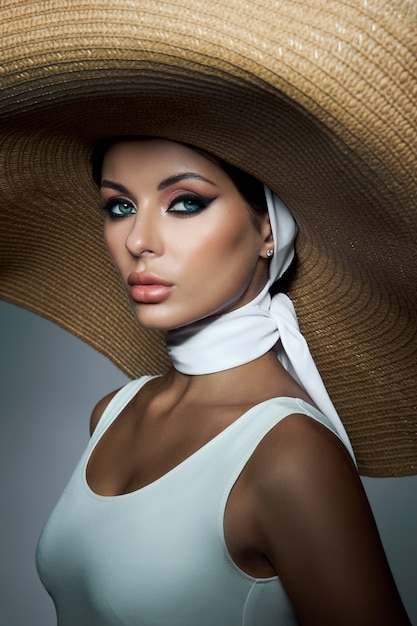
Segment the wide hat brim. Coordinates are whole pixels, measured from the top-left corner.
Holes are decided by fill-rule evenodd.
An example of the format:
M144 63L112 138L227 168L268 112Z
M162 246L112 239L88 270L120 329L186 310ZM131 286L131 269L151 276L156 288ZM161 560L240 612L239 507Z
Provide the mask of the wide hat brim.
M92 144L100 137L129 134L160 136L200 146L260 178L284 199L298 221L297 268L290 290L303 331L330 394L351 439L363 475L403 475L417 473L417 335L416 258L417 222L416 15L411 2L374 0L289 0L285 2L226 0L210 3L193 0L136 0L55 0L40 2L7 0L1 11L2 94L0 99L1 197L0 296L55 321L106 355L130 376L161 372L169 366L162 336L137 327L102 240L102 219L88 164Z

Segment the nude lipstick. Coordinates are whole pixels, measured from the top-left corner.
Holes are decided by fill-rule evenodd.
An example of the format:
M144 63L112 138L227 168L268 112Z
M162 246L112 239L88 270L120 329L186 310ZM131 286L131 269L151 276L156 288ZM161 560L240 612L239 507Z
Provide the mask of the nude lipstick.
M173 285L153 274L149 272L132 272L128 277L127 281L129 288L129 292L131 297L134 302L148 304L157 304L165 300L173 289Z

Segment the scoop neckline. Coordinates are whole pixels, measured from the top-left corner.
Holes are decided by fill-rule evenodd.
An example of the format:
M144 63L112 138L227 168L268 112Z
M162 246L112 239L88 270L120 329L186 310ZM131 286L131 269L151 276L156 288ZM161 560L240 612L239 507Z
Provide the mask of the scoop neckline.
M301 403L309 408L309 410L314 411L314 407L302 399L288 396L279 396L267 399L251 407L245 411L230 424L207 442L184 459L179 463L154 480L135 490L125 493L113 495L105 495L95 492L90 486L87 480L87 470L88 464L97 445L113 423L117 420L120 414L125 407L143 387L147 382L156 377L145 377L143 383L136 388L131 396L129 393L126 400L120 407L117 413L105 427L98 437L91 448L87 448L85 457L82 463L82 481L85 489L89 495L95 499L106 501L112 501L131 498L157 487L161 482L165 482L168 478L198 457L232 430L254 412L263 409L265 405L273 402L290 400L298 404ZM110 402L106 410L110 408Z

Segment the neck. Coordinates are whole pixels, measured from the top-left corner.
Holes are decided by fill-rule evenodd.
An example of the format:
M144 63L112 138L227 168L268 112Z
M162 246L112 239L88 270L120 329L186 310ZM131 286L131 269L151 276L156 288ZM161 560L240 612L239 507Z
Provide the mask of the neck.
M273 351L283 367L294 385L299 385L302 390L325 415L332 420L352 455L352 449L339 417L330 399L304 339L299 330L297 319L292 302L283 294L277 294L271 299L268 282L256 298L241 308L226 314L197 322L186 327L171 331L167 335L167 348L175 369L179 373L191 376L204 376L208 382L216 379L205 377L221 372L224 376L218 379L226 385L226 379L234 376L233 369L241 368L239 382L234 384L240 395L246 386L251 387L257 383L249 374L246 383L242 377L244 372L250 372L256 361ZM294 395L305 397L300 393L287 393L280 387L273 395ZM229 381L227 391L230 395L232 386ZM264 398L271 397L267 391Z
M252 361L267 353L278 342L279 336L276 324L269 312L271 300L269 293L269 281L264 288L252 301L240 308L228 313L202 320L181 328L169 331L166 338L168 352L175 368L180 372L185 374L196 375L208 374L231 369Z
M213 373L200 375L189 375L179 372L173 367L164 377L164 388L175 390L177 401L187 398L187 402L192 402L208 404L236 405L236 406L256 404L270 398L284 396L298 397L310 403L313 403L306 393L289 375L277 359L275 353L271 350L262 356L242 365L232 368Z

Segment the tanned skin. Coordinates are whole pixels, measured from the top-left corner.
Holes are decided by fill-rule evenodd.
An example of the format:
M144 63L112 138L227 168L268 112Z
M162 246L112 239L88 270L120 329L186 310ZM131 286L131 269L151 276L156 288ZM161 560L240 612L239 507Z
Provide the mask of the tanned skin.
M242 570L255 577L279 576L302 626L411 626L390 572L375 522L353 461L343 444L329 429L304 415L292 414L276 425L260 442L233 487L227 503L224 520L225 540L232 559ZM207 271L203 302L187 298L199 276L221 259L222 274L221 289L228 293L227 306L233 308L249 300L267 278L267 250L272 244L267 218L256 231L245 232L245 218L238 200L211 160L171 142L149 140L113 149L103 167L103 176L109 181L103 192L105 202L119 196L115 183L127 191L122 197L133 205L132 214L106 224L106 241L125 283L131 270L156 269L175 286L170 296L153 308L134 301L133 308L139 323L165 331L171 318L182 324L199 314L199 307L218 307L218 289ZM183 375L173 368L164 375L147 382L99 440L87 466L87 481L95 493L110 496L128 493L152 483L210 441L252 407L265 400L285 396L313 402L280 365L272 351L249 363L221 372L197 376ZM181 191L217 196L210 210L205 209L204 218L180 218L182 225L158 208L169 204L179 187L156 191L161 178L177 173L180 166L213 182L216 189L198 180L181 181ZM227 196L227 206L236 207L236 224L230 214L230 228L209 243L210 225L216 224L216 205ZM249 280L244 290L236 287L238 266L234 266L233 248L252 251L243 260ZM98 404L91 418L91 432L114 394L110 394ZM185 229L188 241L196 242L195 251L180 240ZM173 263L183 248L188 264ZM179 234L172 238L172 228Z

